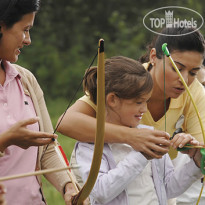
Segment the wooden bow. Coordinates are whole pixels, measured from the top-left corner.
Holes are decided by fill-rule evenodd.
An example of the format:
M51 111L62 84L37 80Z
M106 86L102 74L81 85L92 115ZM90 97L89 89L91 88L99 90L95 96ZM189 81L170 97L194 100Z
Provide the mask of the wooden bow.
M104 144L104 139L105 119L105 78L104 51L104 40L100 38L99 42L98 55L97 77L97 112L96 110L97 115L96 134L95 141L95 145L92 163L89 175L86 182L80 191L77 195L73 197L72 204L75 205L81 205L86 198L88 197L94 186L95 182L97 178L100 167Z

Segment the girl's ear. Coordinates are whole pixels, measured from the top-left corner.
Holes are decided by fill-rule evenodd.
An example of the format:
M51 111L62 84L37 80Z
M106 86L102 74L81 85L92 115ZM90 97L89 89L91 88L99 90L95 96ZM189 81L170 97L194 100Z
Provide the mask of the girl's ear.
M150 57L150 62L152 65L155 64L156 58L157 58L156 55L156 49L154 48L152 48L150 52L150 56L149 59Z
M119 101L119 97L117 97L115 93L109 93L106 97L106 102L107 106L111 107L112 108L113 108L117 106Z

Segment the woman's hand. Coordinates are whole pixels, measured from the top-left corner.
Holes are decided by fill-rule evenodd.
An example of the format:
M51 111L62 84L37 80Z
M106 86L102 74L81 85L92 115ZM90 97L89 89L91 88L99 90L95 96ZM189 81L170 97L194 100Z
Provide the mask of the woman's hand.
M169 136L170 138L169 134L163 131L154 130L146 129L142 129L130 128L125 130L127 131L125 138L127 139L125 143L126 143L133 147L136 151L140 151L147 159L157 158L158 159L160 158L169 151L170 143Z
M15 145L21 147L21 148L26 149L31 146L39 146L48 144L52 142L52 138L57 138L57 135L44 132L34 131L28 129L27 126L35 123L39 121L39 118L37 117L35 118L28 119L26 120L20 121L15 124L9 129L5 132L0 135L0 151L3 152L7 147L11 145Z
M1 184L0 185L0 205L6 205L5 196L6 191L5 187Z

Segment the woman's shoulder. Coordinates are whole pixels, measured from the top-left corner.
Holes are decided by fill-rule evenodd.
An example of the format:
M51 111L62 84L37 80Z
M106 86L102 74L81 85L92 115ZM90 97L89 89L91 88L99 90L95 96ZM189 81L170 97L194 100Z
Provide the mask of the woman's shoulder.
M12 64L13 67L19 72L21 76L30 77L28 76L32 77L33 77L33 76L32 72L25 68L21 66L16 64Z
M197 79L195 79L192 84L188 87L191 94L194 100L197 100L205 97L205 90L203 86L201 84ZM183 102L187 100L186 99L190 100L191 99L187 96L189 96L187 91L185 90L183 94L178 97L177 99L173 99L174 102L178 102L179 103L180 101L184 101L182 102L185 103Z
M203 90L204 89L203 85L199 82L197 78L196 78L190 86L189 85L190 90L193 90L197 88L201 88Z
M21 66L16 64L12 64L12 65L19 73L21 77L21 82L22 80L23 84L28 84L28 83L32 85L34 85L38 84L36 79L32 72L25 68Z
M91 100L89 96L90 95L85 95L78 99L79 100L80 100L88 104L96 111L96 106Z
M205 97L205 90L202 84L196 79L195 79L191 85L189 87L191 93L196 100L199 99L200 99Z

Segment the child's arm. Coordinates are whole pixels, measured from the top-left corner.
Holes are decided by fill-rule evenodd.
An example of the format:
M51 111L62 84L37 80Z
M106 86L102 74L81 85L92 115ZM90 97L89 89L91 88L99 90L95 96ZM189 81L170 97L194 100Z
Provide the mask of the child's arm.
M189 149L185 151L183 151L183 153L188 154L191 158L189 162L185 164L180 168L174 170L173 165L169 157L166 156L165 165L165 186L168 199L169 198L174 198L178 196L188 189L192 184L194 182L202 176L200 169L199 170L200 164L201 155L200 153L200 149ZM194 139L190 134L181 133L177 135L171 140L171 144L175 149L179 147L181 148L187 144L188 143L192 145L199 145L199 142Z
M122 200L122 198L127 199L121 196L126 194L122 192L126 189L128 185L135 177L141 173L149 161L140 153L135 151L131 151L123 161L119 162L117 166L116 166L110 150L106 144L105 146L103 156L100 169L97 180L93 189L91 193L91 203L93 200L101 204L104 204L110 202L110 204L114 203L114 200L118 200ZM76 158L77 162L80 166L80 171L82 175L83 181L85 182L88 176L92 159L93 151L93 145L86 143L78 143L76 147ZM120 204L127 204L121 201Z
M202 177L201 170L196 166L194 161L192 160L194 159L189 159L191 160L180 167L176 169L173 167L173 163L170 158L168 154L163 157L163 159L157 160L153 159L156 165L156 167L160 167L160 171L159 169L157 169L157 173L153 173L153 178L159 179L163 179L163 181L160 181L161 187L156 187L158 188L157 192L160 194L164 189L166 193L165 193L168 199L177 197L186 191L194 182ZM164 188L162 187L163 185L164 183ZM163 160L164 162L161 161Z

